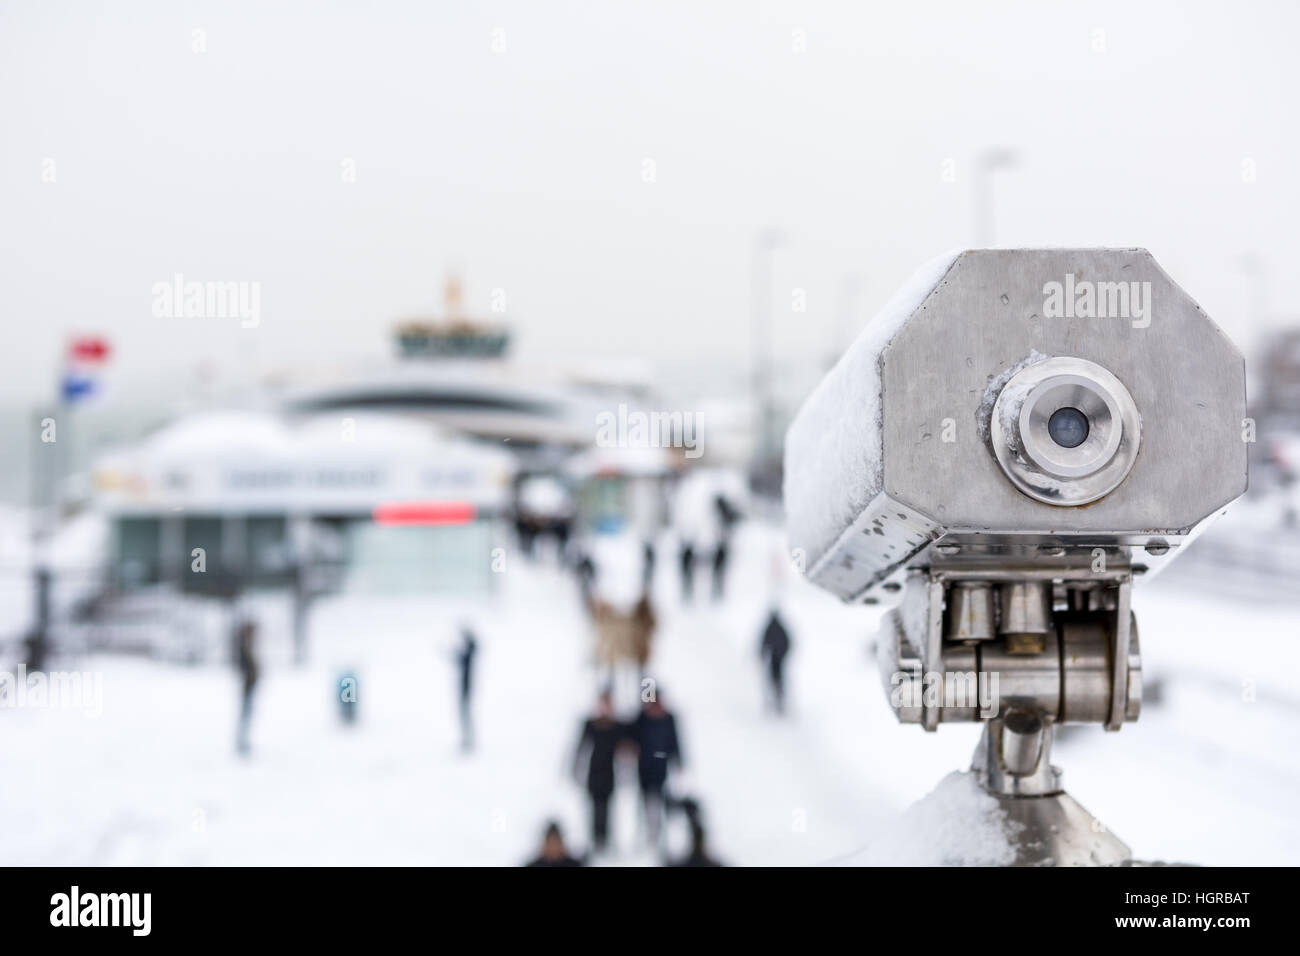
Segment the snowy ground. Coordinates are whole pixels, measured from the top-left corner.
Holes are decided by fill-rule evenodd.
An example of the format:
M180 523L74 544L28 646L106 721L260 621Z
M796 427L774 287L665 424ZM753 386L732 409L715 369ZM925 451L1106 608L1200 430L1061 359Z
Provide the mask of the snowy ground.
M231 672L102 655L72 664L104 674L103 712L0 709L0 864L514 864L533 852L544 819L558 817L578 850L586 843L583 793L566 774L578 726L598 682L589 660L590 641L571 582L554 568L508 565L495 606L346 596L320 605L313 621L313 661L301 670L287 664L282 608L266 608L269 636L277 645L258 695L252 759L239 760L232 751L237 689ZM715 854L736 864L807 864L831 861L868 845L950 770L967 766L978 728L946 725L933 735L893 722L868 651L878 611L846 607L795 581L781 598L795 634L790 715L782 720L763 714L756 646L758 626L771 599L773 532L750 524L739 536L731 591L725 604L677 608L671 562L663 561L657 586L662 622L652 669L668 705L677 711L688 768L681 787L702 798ZM1158 682L1162 698L1118 735L1087 727L1068 734L1055 751L1071 792L1146 859L1245 864L1292 863L1300 846L1300 824L1293 815L1300 774L1295 745L1300 717L1300 604L1215 598L1175 577L1177 568L1135 595L1148 678ZM450 650L457 620L472 616L482 639L477 702L479 748L467 757L457 749ZM640 847L631 781L616 805L614 864L648 864L656 858ZM333 691L338 674L351 668L359 676L361 719L352 729L339 725Z

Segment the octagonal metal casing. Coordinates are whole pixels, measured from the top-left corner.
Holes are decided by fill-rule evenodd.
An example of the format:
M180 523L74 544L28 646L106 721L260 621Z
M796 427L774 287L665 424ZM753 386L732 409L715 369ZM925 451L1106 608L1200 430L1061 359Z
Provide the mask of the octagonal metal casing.
M800 410L787 436L785 497L791 545L802 552L810 579L847 600L860 599L907 568L943 563L945 553L998 563L1111 548L1126 558L1139 552L1155 567L1247 488L1244 358L1223 332L1142 248L974 250L943 257L925 266L868 327ZM1134 402L1141 423L1131 467L1111 491L1083 505L1048 503L1019 490L993 452L989 422L1001 391L1020 370L1064 356L1095 364L1117 378Z

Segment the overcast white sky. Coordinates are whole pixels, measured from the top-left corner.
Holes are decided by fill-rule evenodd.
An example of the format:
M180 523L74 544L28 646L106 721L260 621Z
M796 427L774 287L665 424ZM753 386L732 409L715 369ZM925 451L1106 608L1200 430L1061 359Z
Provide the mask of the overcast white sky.
M1143 244L1243 346L1253 343L1259 308L1283 316L1300 313L1296 96L1300 86L1300 5L1289 3L415 3L0 2L0 324L0 404L26 404L49 392L64 335L75 329L108 331L117 347L115 386L128 399L179 385L206 359L227 381L258 376L288 360L328 361L385 356L393 319L437 304L446 268L464 270L471 307L486 312L493 288L504 288L521 355L642 355L655 361L671 384L708 372L742 381L748 365L751 249L757 229L777 223L787 238L775 257L774 304L782 363L812 366L834 345L845 277L858 277L852 322L860 326L922 260L972 241L972 159L986 147L1013 147L1021 162L996 177L998 244ZM154 318L151 286L179 272L192 279L261 281L263 322L255 331L229 321ZM806 289L808 313L790 311L792 289ZM356 183L342 182L343 160L355 160ZM657 181L643 182L643 160L653 159ZM193 52L194 30L204 30L206 53Z

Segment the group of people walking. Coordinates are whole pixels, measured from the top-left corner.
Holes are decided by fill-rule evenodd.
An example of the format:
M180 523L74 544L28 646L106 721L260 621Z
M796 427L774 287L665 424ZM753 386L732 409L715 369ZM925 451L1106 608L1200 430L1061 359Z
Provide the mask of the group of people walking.
M670 777L682 764L682 750L675 716L667 709L658 693L643 702L640 710L632 720L620 720L615 712L612 696L607 690L599 695L594 713L583 722L573 760L573 777L586 788L590 806L590 852L586 858L573 855L568 849L558 822L551 821L546 825L540 854L526 865L534 867L580 866L607 853L611 846L610 808L622 770L630 775L634 766L645 842L656 853L662 853L665 819L669 811L681 811L687 820L691 834L689 852L679 859L666 861L669 866L721 866L710 853L698 803L691 797L673 793L669 786Z
M606 690L598 699L595 713L583 723L573 762L573 775L586 787L591 809L591 846L594 853L603 853L609 845L609 810L617 782L618 766L625 757L629 764L634 761L647 843L654 847L659 845L667 799L666 791L670 770L681 767L682 754L675 716L668 711L657 695L645 702L635 718L624 723L615 716L611 694Z
M589 858L572 856L557 823L548 824L539 855L529 865L544 866L579 865L609 853L615 843L611 829L611 810L618 788L635 782L643 843L657 855L663 854L665 823L671 814L681 813L690 832L689 852L670 865L720 866L710 853L698 802L673 784L684 760L676 715L666 707L659 689L644 680L658 619L651 601L654 551L645 544L637 554L622 561L595 560L587 553L576 569L595 638L595 663L608 688L619 687L617 678L629 670L651 686L634 715L616 713L613 690L607 689L598 696L594 710L582 723L572 761L572 776L584 788L589 804ZM681 534L679 561L682 602L691 601L697 561L710 558L714 599L723 597L732 528L740 515L723 495L701 495L698 511L712 520L695 524L692 535ZM240 701L236 746L241 756L249 753L254 698L261 671L257 625L250 615L240 615L234 626L234 658L239 675ZM471 752L475 745L473 701L480 644L474 628L463 622L452 656L461 750ZM758 649L763 665L767 709L781 715L785 708L785 663L791 651L792 639L780 613L774 607L761 625ZM351 685L351 696L340 696L344 724L356 722L355 674L339 683ZM611 596L600 586L618 570L629 580Z

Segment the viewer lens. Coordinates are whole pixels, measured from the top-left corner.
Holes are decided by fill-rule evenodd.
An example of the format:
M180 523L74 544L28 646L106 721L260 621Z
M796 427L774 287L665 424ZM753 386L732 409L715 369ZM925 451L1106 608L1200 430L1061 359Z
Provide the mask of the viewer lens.
M1048 433L1054 442L1063 448L1074 448L1083 443L1089 435L1089 425L1087 417L1078 409L1071 407L1063 407L1054 412L1050 417L1048 423Z

